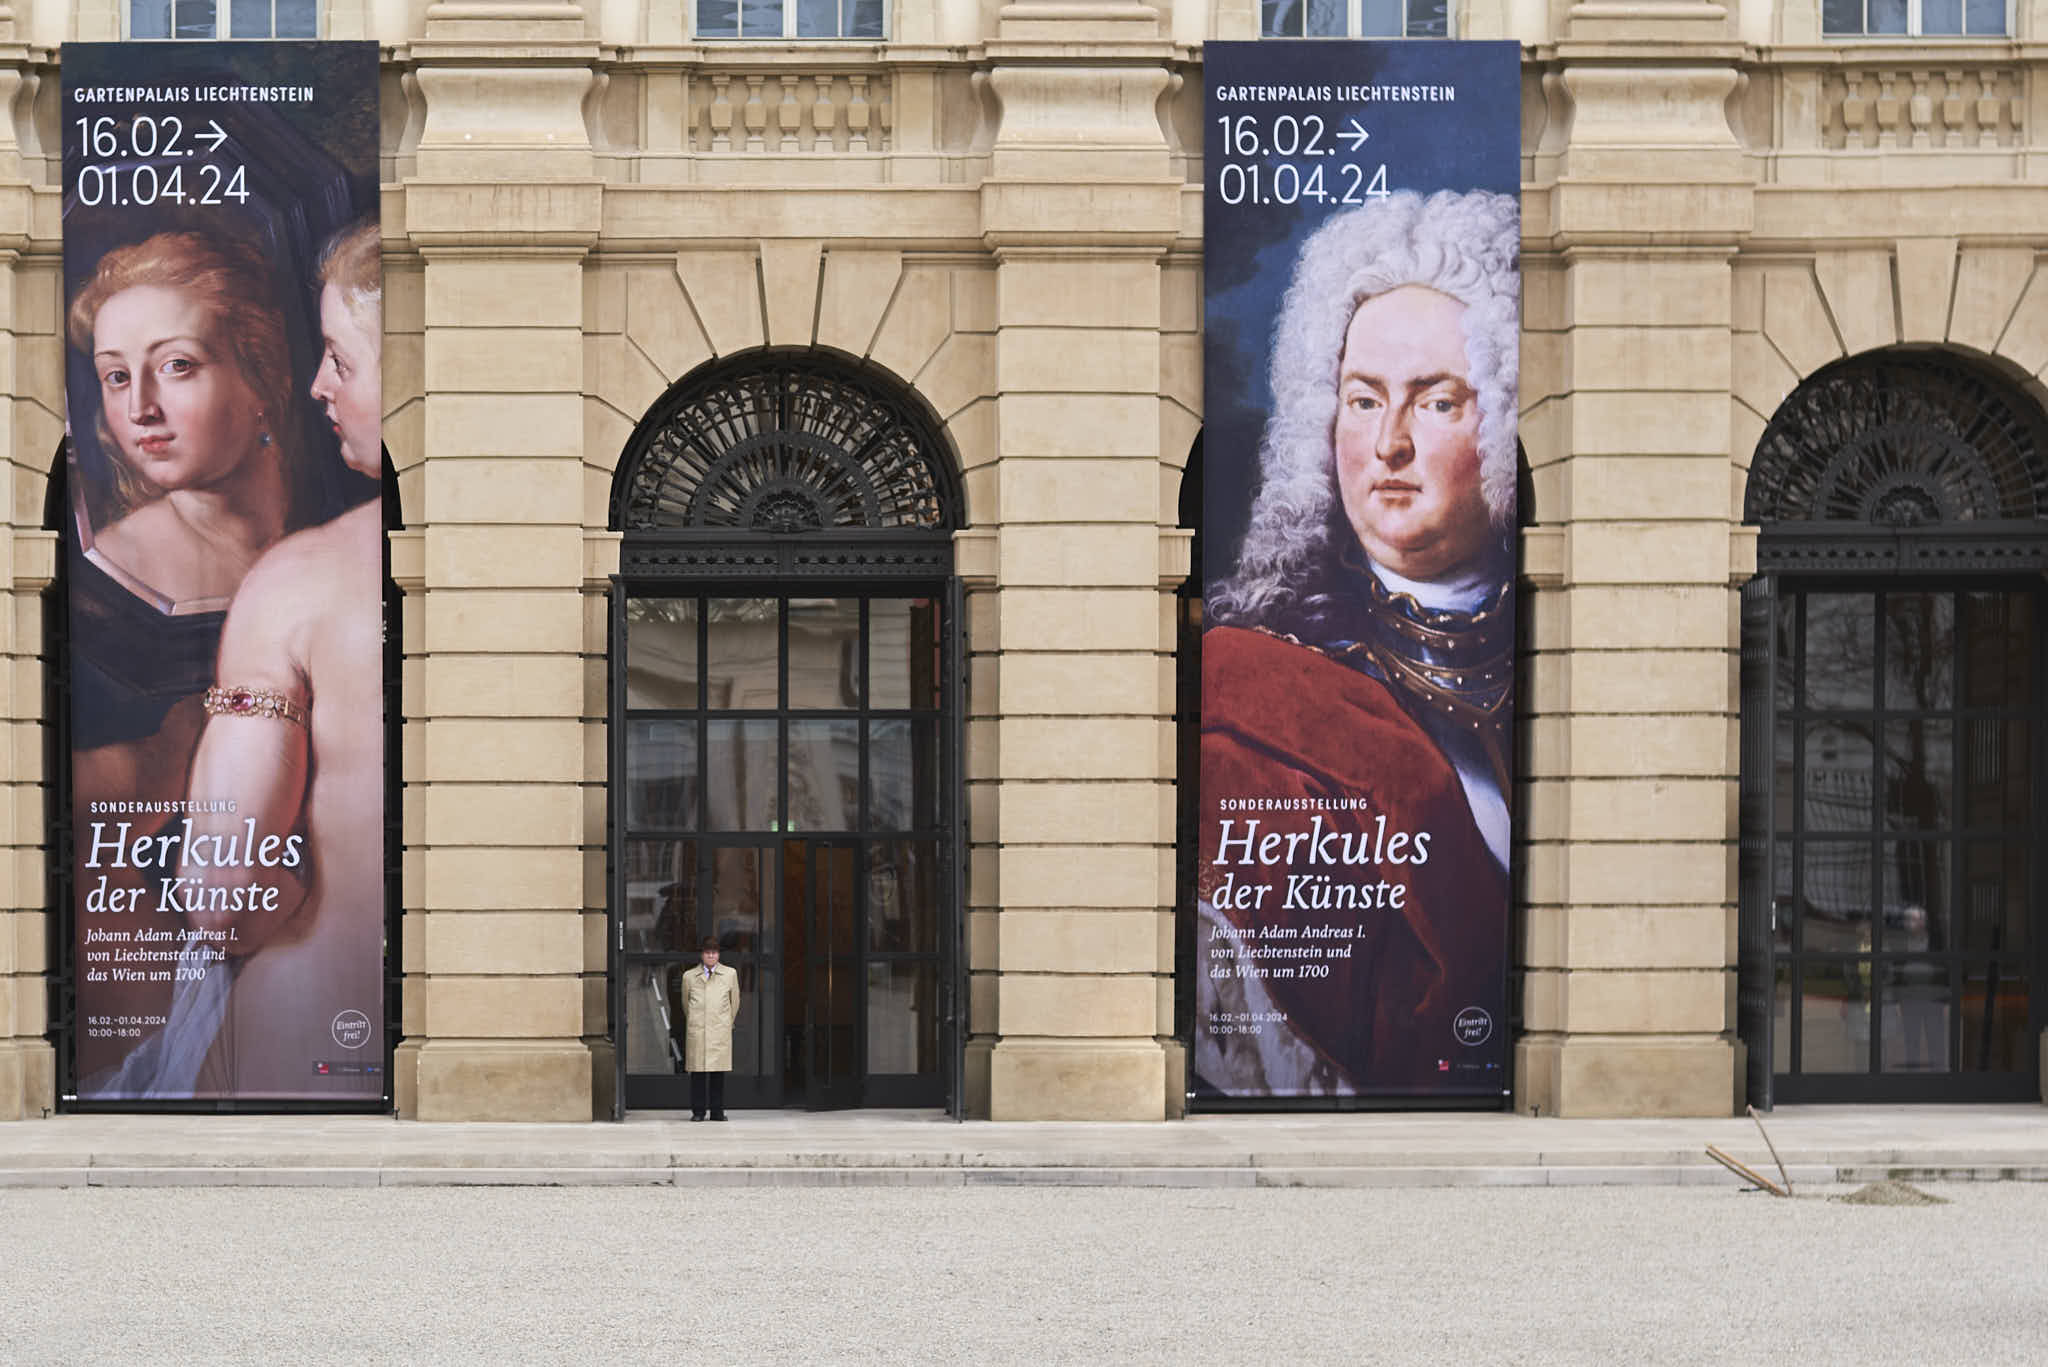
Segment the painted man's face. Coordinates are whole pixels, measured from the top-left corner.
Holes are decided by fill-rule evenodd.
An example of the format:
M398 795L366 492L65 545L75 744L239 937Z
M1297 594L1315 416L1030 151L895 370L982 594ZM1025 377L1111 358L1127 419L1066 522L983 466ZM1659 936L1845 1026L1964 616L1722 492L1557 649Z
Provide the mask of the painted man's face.
M1482 489L1478 397L1470 381L1463 325L1466 305L1436 290L1411 284L1368 299L1358 307L1347 330L1339 372L1339 402L1333 441L1339 489L1346 517L1362 548L1376 563L1407 579L1443 579L1484 554L1492 535Z

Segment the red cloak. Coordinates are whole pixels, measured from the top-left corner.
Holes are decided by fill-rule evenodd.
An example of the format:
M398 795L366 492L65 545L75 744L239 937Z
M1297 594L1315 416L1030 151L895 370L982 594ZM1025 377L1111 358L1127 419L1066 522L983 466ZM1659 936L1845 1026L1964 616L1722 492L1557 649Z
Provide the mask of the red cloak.
M1328 977L1263 976L1260 980L1291 1028L1358 1093L1480 1092L1478 1068L1503 1058L1507 897L1506 877L1477 829L1456 769L1380 680L1311 648L1264 632L1219 626L1203 636L1201 892L1250 947L1318 944L1302 932L1335 924L1352 928L1350 958L1328 958ZM1365 910L1307 906L1332 884L1405 884L1402 904ZM1254 820L1257 840L1275 832L1322 835L1277 846L1277 860L1262 863L1243 840ZM1272 888L1258 905L1244 906L1225 889L1264 883ZM1348 837L1352 853L1370 849L1377 862L1330 862ZM1198 944L1198 972L1209 973L1225 962ZM1224 821L1231 822L1230 862L1218 863ZM1427 859L1415 858L1415 835L1426 835ZM1272 970L1300 960L1252 959ZM1505 1072L1494 1071L1484 1085L1497 1086Z

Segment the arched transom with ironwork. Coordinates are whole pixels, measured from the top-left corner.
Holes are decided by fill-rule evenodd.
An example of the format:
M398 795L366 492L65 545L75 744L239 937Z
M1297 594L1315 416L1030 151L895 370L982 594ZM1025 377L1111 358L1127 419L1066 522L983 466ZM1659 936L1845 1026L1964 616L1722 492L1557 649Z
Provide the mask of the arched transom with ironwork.
M856 531L943 532L961 525L961 511L952 467L936 423L908 393L879 374L819 353L758 353L710 368L678 385L643 421L626 453L614 497L611 525L620 531L791 534Z
M2042 412L2019 389L1958 358L1937 353L1883 352L1857 357L1825 369L1798 387L1775 414L1755 453L1745 504L1746 521L1767 524L1786 521L1851 521L1895 529L1950 522L2035 519L2048 516L2048 460L2044 460Z
M1893 349L1853 357L1822 370L1799 386L1774 414L1755 452L1745 495L1745 520L1763 528L1758 564L1761 570L1884 571L1907 569L2002 570L2048 566L2048 421L2039 405L2016 385L1961 356L1922 350Z

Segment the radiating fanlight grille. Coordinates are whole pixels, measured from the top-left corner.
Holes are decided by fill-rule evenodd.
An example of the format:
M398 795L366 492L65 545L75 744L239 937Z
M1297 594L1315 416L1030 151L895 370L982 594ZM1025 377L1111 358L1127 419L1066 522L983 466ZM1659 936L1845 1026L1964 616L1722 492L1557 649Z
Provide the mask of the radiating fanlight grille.
M885 392L876 378L820 357L762 359L742 368L726 368L674 394L637 436L614 525L626 531L707 530L800 533L854 528L943 530L959 524L945 472L945 452L932 422L906 400Z
M1830 367L1806 381L1778 408L1758 446L1748 481L1744 518L1751 523L1849 522L1897 530L1959 522L2048 518L2048 446L2041 409L2021 393L1962 360L1930 353L1890 352L1857 357Z

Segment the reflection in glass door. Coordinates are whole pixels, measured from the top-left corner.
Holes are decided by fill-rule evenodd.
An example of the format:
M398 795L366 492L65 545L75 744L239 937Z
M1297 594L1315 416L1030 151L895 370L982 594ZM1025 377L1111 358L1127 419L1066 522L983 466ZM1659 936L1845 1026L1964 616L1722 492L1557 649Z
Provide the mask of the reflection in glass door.
M703 936L715 936L740 978L742 1003L728 1106L943 1105L949 1080L941 1044L950 1042L940 989L956 936L951 909L943 905L951 741L942 707L944 626L939 600L927 597L627 596L617 623L624 657L613 754L624 784L614 789L614 893L619 910L618 1020L628 1107L682 1106L680 984Z
M849 841L788 840L783 843L785 905L804 908L804 916L793 918L782 949L785 1095L813 1109L858 1106L861 1065L858 1025L860 1005L854 989L859 970L854 928L857 917L856 844Z
M2041 869L2037 848L2041 634L2039 594L2028 586L1841 588L1795 585L1780 590L1773 610L1769 709L1770 1048L1775 1101L1984 1099L2033 1094L2041 1011L2034 999Z

